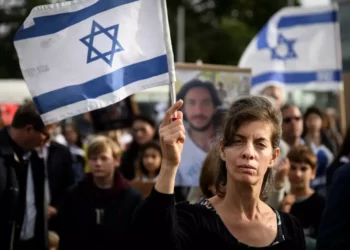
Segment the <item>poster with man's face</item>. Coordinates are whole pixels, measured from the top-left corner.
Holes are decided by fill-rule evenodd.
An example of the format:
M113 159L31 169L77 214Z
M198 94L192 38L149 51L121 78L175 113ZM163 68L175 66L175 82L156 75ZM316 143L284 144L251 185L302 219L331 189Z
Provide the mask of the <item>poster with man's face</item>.
M199 187L199 178L203 162L208 151L212 148L214 139L217 131L220 127L224 112L237 97L250 94L250 85L251 73L249 69L242 69L234 67L213 65L176 64L176 74L178 82L176 84L177 99L182 99L184 103L182 110L184 117L186 132L186 139L183 150L180 166L176 178L176 186L195 187Z
M209 65L201 65L182 63L177 63L176 66L176 75L177 79L176 86L176 92L179 92L183 85L189 82L197 79L204 82L209 82L213 84L222 103L221 108L228 108L233 101L239 96L246 95L250 95L251 81L251 69L244 69L231 66Z

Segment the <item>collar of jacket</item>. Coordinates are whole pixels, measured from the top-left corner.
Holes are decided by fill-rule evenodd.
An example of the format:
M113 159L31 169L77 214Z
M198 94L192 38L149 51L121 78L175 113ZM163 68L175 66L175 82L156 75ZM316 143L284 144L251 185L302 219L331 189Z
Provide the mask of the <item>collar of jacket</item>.
M111 189L109 189L110 192L108 193L113 194L117 194L128 189L130 186L129 182L125 179L121 173L116 169L114 175L114 180L113 185ZM93 176L91 173L87 173L85 177L81 184L81 185L88 186L91 188L96 188L96 186L93 181Z

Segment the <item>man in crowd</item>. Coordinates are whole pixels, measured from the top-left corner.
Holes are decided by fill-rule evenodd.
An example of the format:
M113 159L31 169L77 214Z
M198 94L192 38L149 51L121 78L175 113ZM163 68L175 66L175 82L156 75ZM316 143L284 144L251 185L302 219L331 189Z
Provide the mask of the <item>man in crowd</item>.
M11 126L3 128L0 132L0 240L0 249L29 250L43 250L48 248L47 243L47 211L44 186L45 178L45 170L43 161L34 149L45 144L49 136L40 116L33 103L27 103L18 108L13 120Z
M302 114L300 110L297 106L290 104L286 104L288 105L283 106L281 110L283 118L282 131L283 129L283 140L287 143L289 147L292 147L297 146L304 143L303 139L301 138L303 131L303 119Z
M284 197L285 192L290 190L290 183L286 177L290 167L289 159L286 157L291 147L297 146L304 143L301 137L303 130L303 123L302 116L301 112L297 106L289 104L285 104L281 109L282 114L283 118L282 129L283 133L283 137L280 143L280 147L281 151L280 157L274 169L275 179L275 184L276 190L271 191L268 198L268 204L274 208L278 209Z
M275 101L276 108L281 108L284 102L284 100L282 90L280 86L274 85L267 85L260 93L261 95L270 97L274 99Z
M215 127L213 123L214 116L217 111L217 107L221 105L220 99L214 85L210 82L203 82L199 80L194 80L186 84L185 83L178 93L178 99L183 99L184 101L183 111L185 120L187 124L186 129L186 139L182 155L182 159L176 179L177 200L185 200L190 187L199 187L199 178L201 167L207 153L211 147L212 140L215 134Z

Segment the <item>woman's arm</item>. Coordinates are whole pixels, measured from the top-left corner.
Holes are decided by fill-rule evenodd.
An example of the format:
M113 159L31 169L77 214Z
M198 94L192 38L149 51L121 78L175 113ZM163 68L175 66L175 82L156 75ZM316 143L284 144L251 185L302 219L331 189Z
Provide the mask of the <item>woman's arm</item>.
M182 101L179 101L168 110L159 131L163 158L159 177L151 194L138 208L134 214L132 225L133 230L137 235L138 242L144 247L147 245L152 249L183 249L188 247L195 236L196 226L194 215L185 207L176 210L175 203L174 187L176 174L180 161L185 135L184 127L182 121L182 113L177 111L182 105ZM171 122L173 114L176 114L177 119Z

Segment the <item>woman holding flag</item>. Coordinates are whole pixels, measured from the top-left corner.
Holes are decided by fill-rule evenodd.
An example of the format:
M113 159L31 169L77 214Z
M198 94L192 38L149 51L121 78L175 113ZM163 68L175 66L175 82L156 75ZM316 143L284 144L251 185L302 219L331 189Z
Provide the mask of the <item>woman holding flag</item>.
M281 112L276 110L268 100L262 97L247 97L235 101L229 109L217 149L220 156L216 167L218 172L216 183L217 195L198 204L179 203L175 205L174 192L174 184L177 169L181 160L181 154L185 137L182 114L178 109L184 104L181 100L175 103L167 112L159 131L163 157L159 178L152 193L140 206L134 214L133 227L137 234L138 242L142 242L142 248L150 242L153 249L214 249L244 249L248 248L253 249L305 249L304 235L301 226L293 216L274 210L264 203L267 184L271 170L279 153L278 147L281 134ZM157 240L150 241L156 235ZM172 119L173 114L178 118Z

